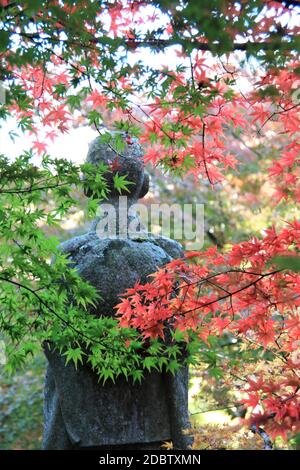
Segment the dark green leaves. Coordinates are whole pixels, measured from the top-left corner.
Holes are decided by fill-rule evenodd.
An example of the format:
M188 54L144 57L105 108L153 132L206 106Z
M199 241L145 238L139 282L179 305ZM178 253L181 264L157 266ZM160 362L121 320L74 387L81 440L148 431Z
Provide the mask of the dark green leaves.
M0 52L5 52L7 49L9 45L10 41L10 35L9 31L1 30L0 31Z
M126 192L130 192L129 186L134 184L134 183L127 180L127 175L120 175L119 176L118 171L113 177L114 186L117 191L121 194L125 191Z
M70 361L74 363L75 368L77 369L78 365L78 363L83 364L83 353L81 349L81 348L78 347L74 349L70 348L62 355L65 355L66 357L66 366Z
M285 269L290 270L296 272L300 272L300 256L280 256L273 258L272 262L276 265L281 269Z

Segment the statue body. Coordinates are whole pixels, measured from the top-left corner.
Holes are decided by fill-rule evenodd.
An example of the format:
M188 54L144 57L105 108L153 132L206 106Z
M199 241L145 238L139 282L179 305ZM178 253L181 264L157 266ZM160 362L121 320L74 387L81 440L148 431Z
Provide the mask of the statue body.
M120 446L138 446L142 449L157 448L164 441L173 441L175 447L185 449L190 443L190 438L181 432L188 427L188 371L185 366L176 374L153 372L147 373L139 385L120 377L114 382L108 381L103 385L93 371L86 365L76 368L71 364L65 365L65 358L52 348L45 346L45 353L49 363L46 375L44 409L45 420L43 449L99 448L104 445L116 450ZM119 301L119 296L138 281L142 283L147 282L147 276L173 259L182 256L181 244L163 237L115 238L109 236L99 237L96 229L97 219L91 232L64 242L61 247L81 276L99 290L101 297L96 309L96 315L114 315L114 307ZM144 174L140 148L135 144L126 147L120 174L127 174L128 181L135 181L135 186L129 196L129 204L132 204L148 191L148 181ZM91 145L87 161L95 164L100 161L109 162L113 155L111 150L95 141ZM109 201L116 205L117 194L111 194Z

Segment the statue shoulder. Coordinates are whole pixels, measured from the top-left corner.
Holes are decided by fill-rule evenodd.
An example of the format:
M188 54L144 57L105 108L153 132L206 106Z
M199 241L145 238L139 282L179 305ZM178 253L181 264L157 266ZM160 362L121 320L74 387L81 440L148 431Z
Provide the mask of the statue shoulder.
M90 252L98 239L95 232L88 232L86 234L72 238L61 243L57 248L69 258L74 260L81 256L85 253Z
M161 236L157 236L159 237L153 237L153 243L162 248L171 258L175 259L180 258L184 256L184 253L182 245L178 242L174 240Z

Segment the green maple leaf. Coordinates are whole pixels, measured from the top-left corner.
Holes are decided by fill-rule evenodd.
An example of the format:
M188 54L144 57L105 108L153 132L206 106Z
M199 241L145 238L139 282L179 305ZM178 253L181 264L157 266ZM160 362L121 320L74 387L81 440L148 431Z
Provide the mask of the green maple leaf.
M73 349L68 349L63 355L67 356L66 357L66 366L70 361L74 361L73 362L77 371L78 363L78 362L83 363L83 356L84 354L80 348L77 348Z
M123 190L128 192L130 191L128 187L128 186L136 184L127 180L126 181L127 174L122 176L118 174L118 171L113 177L114 186L117 191L121 194Z

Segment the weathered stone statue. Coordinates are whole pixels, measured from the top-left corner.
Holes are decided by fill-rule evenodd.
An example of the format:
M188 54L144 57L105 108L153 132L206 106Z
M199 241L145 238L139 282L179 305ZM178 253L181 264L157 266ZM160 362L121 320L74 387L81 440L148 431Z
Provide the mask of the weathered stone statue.
M104 385L98 382L98 377L87 365L81 366L76 370L72 364L65 365L65 359L47 345L45 352L49 363L46 376L44 408L45 423L43 449L54 449L95 448L102 449L159 449L162 442L172 440L175 448L186 449L190 443L190 438L181 432L188 427L188 371L185 366L176 374L152 372L147 374L140 385L120 378L114 384L109 380ZM166 238L146 236L146 238L112 237L109 231L105 237L97 235L97 227L101 221L101 216L96 219L90 232L62 243L61 248L68 256L82 277L98 289L102 298L96 308L98 315L114 315L114 307L119 301L119 295L138 280L146 283L148 275L174 258L182 256L181 246L176 242ZM149 179L145 173L140 145L135 144L126 144L124 152L118 158L118 174L126 174L128 180L135 183L130 188L127 202L129 207L148 192ZM110 164L115 160L116 156L113 150L96 139L90 146L87 161L95 165L102 162ZM113 188L112 173L107 175L111 191L109 200L104 202L115 205L117 212L119 195ZM118 233L125 228L118 225Z

